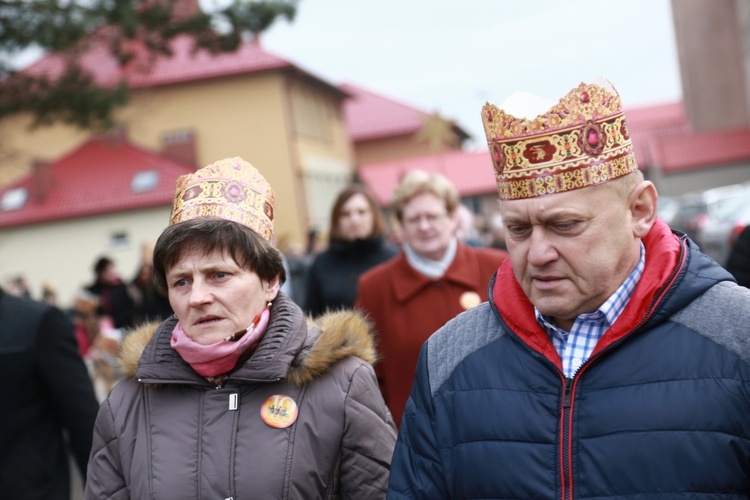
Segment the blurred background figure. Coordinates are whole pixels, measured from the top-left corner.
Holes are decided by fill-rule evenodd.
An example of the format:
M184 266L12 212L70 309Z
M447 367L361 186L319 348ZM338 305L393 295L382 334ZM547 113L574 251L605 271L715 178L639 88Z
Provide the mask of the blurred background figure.
M6 292L17 297L21 297L23 298L30 299L31 295L29 287L24 276L18 275L8 280L6 287Z
M357 294L357 282L361 274L376 265L387 261L398 253L398 248L385 241L384 237L385 221L374 197L360 185L352 185L343 190L336 199L333 206L330 225L330 238L328 248L316 257L310 270L307 294L307 309L309 314L317 316L328 310L334 310L353 307Z
M57 293L55 287L49 282L45 282L42 287L42 301L50 305L55 306L57 305Z
M114 386L122 377L116 358L118 354L123 337L122 330L115 328L112 319L102 314L98 297L84 290L76 297L73 308L73 322L75 335L81 356L85 363L98 401L103 401Z
M142 248L141 261L135 277L128 286L128 292L134 303L134 308L132 324L138 324L150 321L163 321L173 314L167 295L156 288L153 278L153 243L145 243Z
M401 227L402 253L392 260L365 273L359 280L357 306L366 312L373 321L378 335L381 359L376 368L384 397L398 426L412 384L419 352L422 345L431 334L456 315L487 300L487 286L493 274L508 254L496 249L472 247L460 241L456 234L459 223L458 219L459 195L454 185L442 175L413 170L405 175L393 193L393 205Z
M308 275L311 261L311 257L305 253L305 249L301 246L283 237L278 239L276 246L280 250L287 279L281 286L281 291L295 302L301 309L306 310L307 288Z
M457 225L456 236L460 241L470 246L474 246L478 247L484 245L479 236L475 223L475 215L468 207L462 204L459 204L456 210Z
M133 325L135 310L135 303L127 287L122 281L113 261L104 255L98 259L94 266L95 279L94 283L87 287L87 291L99 297L101 313L111 318L115 328L127 328Z
M729 256L726 268L734 277L739 285L750 288L750 225L748 225L739 235Z
M83 481L91 447L94 422L99 406L83 362L78 352L70 322L60 310L45 303L20 298L0 290L0 379L4 382L3 395L0 399L0 499L69 499L71 486L68 458L68 446L72 452Z

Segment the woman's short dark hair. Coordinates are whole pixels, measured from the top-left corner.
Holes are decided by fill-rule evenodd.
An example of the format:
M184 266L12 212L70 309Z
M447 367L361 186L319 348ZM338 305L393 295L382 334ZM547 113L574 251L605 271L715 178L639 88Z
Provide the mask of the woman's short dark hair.
M334 203L331 214L330 229L330 239L343 239L339 227L339 220L342 215L343 206L349 199L358 194L363 195L367 201L373 216L373 226L372 233L367 237L372 237L382 235L385 229L385 221L380 208L377 202L373 196L363 185L357 184L352 184L343 190L337 197Z
M228 252L234 261L242 268L256 273L263 281L271 281L278 275L282 284L286 279L281 253L271 244L251 229L236 222L215 218L198 218L172 225L166 228L156 242L153 255L154 271L153 279L158 289L164 292L168 289L166 278L167 270L176 264L185 252L197 249L207 255L216 250Z

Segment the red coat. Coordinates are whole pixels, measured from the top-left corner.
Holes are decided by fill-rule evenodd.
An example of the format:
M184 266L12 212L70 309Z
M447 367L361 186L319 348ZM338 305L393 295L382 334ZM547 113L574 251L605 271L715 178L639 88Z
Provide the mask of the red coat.
M374 323L378 339L381 361L376 367L383 395L398 426L411 388L420 349L429 336L458 314L488 299L487 290L490 279L508 254L496 249L470 247L459 243L454 260L443 277L437 280L432 280L412 268L402 253L390 260L371 269L360 277L356 306L368 314Z

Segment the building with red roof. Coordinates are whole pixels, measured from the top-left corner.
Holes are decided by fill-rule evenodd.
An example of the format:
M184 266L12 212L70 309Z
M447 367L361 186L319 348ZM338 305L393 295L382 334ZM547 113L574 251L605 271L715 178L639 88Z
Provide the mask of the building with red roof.
M215 54L202 50L194 51L188 37L174 39L171 54L152 57L135 45L136 56L122 68L102 43L92 42L80 59L101 85L114 85L124 79L132 89L129 103L115 113L115 121L129 143L127 156L105 154L106 148L98 139L91 142L92 134L60 123L31 129L32 117L27 115L12 116L0 121L0 134L6 154L0 157L0 209L0 282L22 273L32 285L51 280L64 292L62 300L70 302L74 288L90 278L90 264L102 254L110 254L124 272L137 270L141 244L155 240L168 222L164 216L158 222L137 227L122 221L131 214L143 212L149 202L154 210L169 211L171 196L156 196L177 177L167 172L196 168L226 157L240 156L255 165L275 188L277 205L275 227L277 237L304 243L309 227L325 225L334 196L351 181L354 171L353 151L341 108L347 92L289 61L266 51L257 41L244 42L236 52ZM57 241L35 247L46 254L18 251L29 241L46 240L68 221L81 223L73 232L77 251L56 255ZM159 157L157 192L131 192L134 170L148 170ZM59 55L48 55L24 71L55 76L63 68ZM52 173L48 191L39 199L33 186L47 174ZM57 261L54 271L38 263ZM143 174L137 182L149 182L149 174ZM135 151L147 152L138 159Z

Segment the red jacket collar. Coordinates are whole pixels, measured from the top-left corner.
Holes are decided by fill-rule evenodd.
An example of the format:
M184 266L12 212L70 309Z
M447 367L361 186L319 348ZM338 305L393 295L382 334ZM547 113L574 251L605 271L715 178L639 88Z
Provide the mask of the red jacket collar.
M619 318L597 343L594 353L600 351L623 337L635 327L649 318L684 264L684 246L665 223L659 219L643 241L646 251L646 260L644 272L629 301ZM511 266L510 259L506 259L500 267L493 287L491 300L500 312L504 321L525 343L561 368L561 361L546 332L537 322L533 307L515 278Z
M408 262L403 251L395 258L394 269L399 277L395 293L397 301L404 302L410 299L424 288L438 281L450 282L469 287L474 287L474 281L471 277L476 276L475 260L471 258L469 247L459 242L457 246L455 258L443 276L436 281L415 270Z

